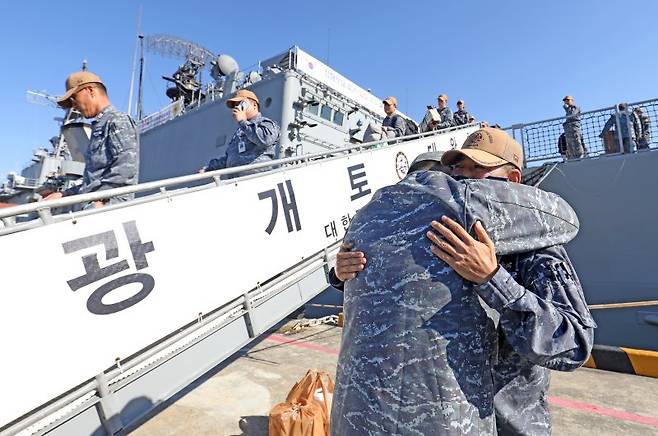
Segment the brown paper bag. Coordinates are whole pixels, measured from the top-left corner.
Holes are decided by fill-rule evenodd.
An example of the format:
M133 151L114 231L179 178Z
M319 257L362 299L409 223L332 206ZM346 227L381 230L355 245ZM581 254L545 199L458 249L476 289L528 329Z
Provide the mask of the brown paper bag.
M274 406L270 413L268 427L268 432L269 436L326 436L326 425L325 413L317 402L307 402L303 399L301 403L281 403Z
M331 405L334 388L334 382L330 375L324 372L319 372L315 370L308 370L305 376L293 386L287 397L285 402L277 405L270 411L269 432L270 436L328 436Z

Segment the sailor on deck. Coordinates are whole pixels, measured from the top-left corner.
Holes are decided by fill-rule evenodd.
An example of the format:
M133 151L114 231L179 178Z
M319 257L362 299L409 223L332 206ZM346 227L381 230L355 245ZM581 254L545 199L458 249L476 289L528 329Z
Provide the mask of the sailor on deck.
M582 142L581 124L580 113L581 111L579 107L574 104L573 96L565 96L563 100L563 107L566 113L566 118L563 124L564 131L567 149L566 151L567 159L582 158L585 154L585 148Z
M465 109L465 105L463 100L458 100L456 104L458 110L454 113L453 118L455 126L464 125L470 123L469 119L470 115Z
M111 105L105 86L99 77L91 72L81 71L71 74L66 81L66 93L56 101L60 107L77 109L86 118L94 118L91 125L91 139L85 154L85 167L82 184L63 191L50 194L44 199L49 200L71 195L95 192L132 185L138 183L139 163L139 137L135 122L126 114L119 111ZM100 207L106 203L114 203L126 201L134 197L133 193L89 204L85 207Z
M406 127L404 119L398 114L396 114L397 106L397 99L393 96L391 96L382 101L386 115L382 123L382 130L386 133L386 137L388 138L405 136Z
M425 127L423 131L438 130L448 128L453 126L454 124L453 114L447 104L448 102L448 97L444 94L440 94L437 99L438 107L437 111L440 119L437 121L432 121Z
M229 142L224 156L218 159L212 159L202 171L209 171L270 161L274 159L279 142L280 128L276 122L263 116L260 112L259 100L254 92L244 89L237 91L233 97L227 100L226 104L232 111L233 119L238 123L238 127ZM266 167L242 172L230 175L228 178L268 171L272 168Z
M634 119L634 125L635 133L637 140L637 149L648 149L651 142L651 125L649 116L644 113L641 107L636 107L633 112L635 116Z

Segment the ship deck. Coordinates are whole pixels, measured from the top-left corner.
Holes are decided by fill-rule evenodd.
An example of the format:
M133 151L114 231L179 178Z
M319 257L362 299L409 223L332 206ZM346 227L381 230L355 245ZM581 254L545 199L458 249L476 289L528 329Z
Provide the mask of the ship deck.
M131 434L136 436L157 435L220 435L267 436L268 413L272 406L283 401L291 387L311 367L334 374L340 345L341 327L318 325L288 334L292 321L263 335L222 364L212 369L197 381L165 403L159 405ZM549 400L552 413L555 435L611 435L615 434L658 435L658 379L585 368L570 373L553 372Z

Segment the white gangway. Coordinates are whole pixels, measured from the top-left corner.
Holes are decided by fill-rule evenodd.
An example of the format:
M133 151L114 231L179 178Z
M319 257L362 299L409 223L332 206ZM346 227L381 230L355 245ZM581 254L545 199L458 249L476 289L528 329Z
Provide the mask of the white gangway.
M2 304L0 328L3 333L3 351L0 363L0 434L52 434L63 435L116 434L143 418L146 414L328 287L326 273L351 219L378 188L399 182L418 153L456 148L478 126L473 125L436 132L415 135L389 142L363 144L249 167L275 166L266 173L224 180L220 177L248 167L198 174L57 200L8 208L0 211L0 267L2 271ZM54 209L130 192L138 193L138 199L125 204L75 213L55 214ZM16 216L35 215L31 222L12 224Z

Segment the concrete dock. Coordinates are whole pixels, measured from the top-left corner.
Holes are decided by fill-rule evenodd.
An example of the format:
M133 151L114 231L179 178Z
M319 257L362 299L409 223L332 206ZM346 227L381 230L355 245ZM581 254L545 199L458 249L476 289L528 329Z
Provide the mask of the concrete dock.
M269 410L277 403L284 401L289 390L311 367L334 374L340 345L341 328L327 325L308 327L290 334L289 325L264 335L241 350L228 361L210 371L202 378L167 402L160 405L152 415L130 433L136 436L201 435L223 435L266 436ZM658 379L582 368L572 373L553 372L549 401L551 405L555 435L658 435Z

